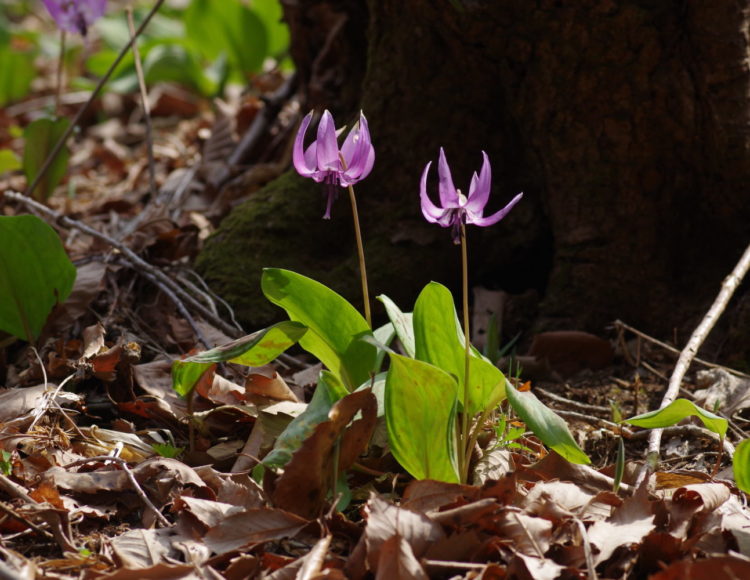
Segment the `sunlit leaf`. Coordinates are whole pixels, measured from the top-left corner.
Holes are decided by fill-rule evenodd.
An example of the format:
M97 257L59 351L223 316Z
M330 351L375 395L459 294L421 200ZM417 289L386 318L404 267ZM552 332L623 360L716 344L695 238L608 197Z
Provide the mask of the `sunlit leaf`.
M465 350L464 335L457 318L452 295L446 287L432 281L421 292L416 302L413 315L413 322L415 341L415 355L417 359L430 363L455 376L459 385L459 398L463 401L463 389L465 372ZM502 372L483 357L472 347L470 351L470 360L469 375L470 380L469 399L469 414L474 415L496 405L505 398L505 378Z
M251 366L260 366L270 362L300 339L305 333L307 329L304 325L290 321L285 321L223 345L174 362L172 368L172 381L174 390L183 396L192 391L199 379L213 364L221 362L229 362Z
M39 118L28 125L24 131L25 142L23 160L23 168L29 183L37 178L44 163L50 153L69 126L69 120L65 118L54 119L48 118ZM63 146L36 187L33 195L38 198L45 198L49 197L66 173L70 154L67 146Z
M311 279L287 270L267 268L263 273L261 284L265 296L273 303L283 308L291 320L302 322L309 330L300 341L300 345L314 355L335 374L339 375L350 392L370 378L371 373L377 372L378 349L372 344L360 339L373 336L368 324L352 305L339 295L325 286Z
M591 462L587 455L581 450L571 434L565 421L545 405L531 392L522 392L516 389L508 382L506 386L507 397L514 410L525 423L530 430L545 444L571 463L582 464L587 464Z
M0 150L0 175L9 171L15 171L22 168L22 164L21 160L15 152L9 149Z
M636 426L652 429L657 428L662 428L674 425L686 418L692 416L698 417L707 429L724 437L728 428L728 421L723 418L703 409L687 399L677 399L662 409L638 415L622 422Z
M385 392L385 412L389 443L391 451L400 464L414 477L420 479L433 479L455 483L459 482L456 460L455 441L455 425L458 385L453 377L436 366L396 354L390 354L391 364L387 374Z
M328 419L328 413L336 402L349 393L338 378L328 371L323 370L321 374L312 399L305 410L293 420L289 424L277 439L273 449L263 460L264 465L274 467L283 466L289 461L294 453L312 433L317 425Z
M385 305L386 312L393 326L407 356L415 358L415 342L412 317L412 313L404 313L398 307L387 295L380 295L377 299Z
M69 259L57 234L50 226L35 216L24 215L20 216L0 216L0 322L0 329L20 338L31 340L37 338L53 307L67 298L71 291L76 277L76 269Z
M733 458L733 470L736 484L738 488L747 493L750 493L750 439L745 439L737 445Z

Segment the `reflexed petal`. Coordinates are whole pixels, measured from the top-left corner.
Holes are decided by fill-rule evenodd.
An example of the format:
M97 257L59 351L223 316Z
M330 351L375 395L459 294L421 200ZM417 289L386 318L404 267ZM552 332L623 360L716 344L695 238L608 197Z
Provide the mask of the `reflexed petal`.
M488 157L484 151L482 151L483 159L483 163L478 178L475 172L472 179L469 191L468 200L464 207L471 213L481 216L488 201L491 187L491 169Z
M341 171L341 163L339 157L339 151L333 118L329 111L325 110L319 123L317 135L317 169L324 170Z
M298 173L304 177L311 177L316 168L316 144L315 142L304 152L304 138L309 125L313 115L312 111L306 115L302 121L295 140L293 150L293 164Z
M439 223L440 218L444 215L445 211L441 208L438 208L430 199L427 193L427 176L431 165L430 161L425 168L421 177L420 184L420 195L422 212L426 220L431 223Z
M454 185L452 179L451 173L442 146L440 149L438 169L439 183L438 185L441 204L444 208L458 207L458 196Z
M523 193L519 193L502 209L490 216L482 218L483 217L474 217L471 215L467 216L467 222L476 225L484 227L493 225L503 219L517 203L521 200Z
M374 148L372 147L368 125L366 119L362 113L360 113L360 118L358 122L348 135L342 147L342 154L346 162L345 181L353 183L364 178L370 173L374 160Z

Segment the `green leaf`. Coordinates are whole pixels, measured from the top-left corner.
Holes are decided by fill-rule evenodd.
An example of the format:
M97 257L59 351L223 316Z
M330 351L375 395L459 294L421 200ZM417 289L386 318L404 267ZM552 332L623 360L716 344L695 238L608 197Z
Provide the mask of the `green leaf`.
M221 362L230 362L250 366L261 366L270 362L300 339L305 333L307 329L304 325L290 321L285 321L264 329L221 346L194 355L181 360L174 360L172 367L172 386L177 393L184 397L191 392L201 377L213 364Z
M376 298L384 304L388 316L393 326L406 354L411 358L415 358L415 342L413 326L413 317L412 313L404 313L398 307L387 295L381 295Z
M9 149L0 150L0 175L9 171L15 171L22 168L21 160L16 153Z
M260 71L268 52L268 39L266 29L258 15L239 0L192 0L185 14L186 36L196 49L202 52L206 58L212 60L224 53L239 70L246 74Z
M0 46L0 106L5 106L8 102L20 99L28 94L32 81L37 73L33 63L34 57L30 52L20 52L15 50L10 46Z
M736 483L739 489L750 494L750 439L745 439L737 445L733 458L733 470Z
M430 363L452 374L457 378L459 386L459 398L463 402L463 388L465 372L465 350L464 335L459 323L450 291L439 283L431 282L421 292L414 307L413 322L415 341L415 354L417 359ZM505 378L500 370L484 358L472 347L470 351L470 365L469 414L473 415L493 407L505 398Z
M532 392L522 392L517 390L508 382L506 386L507 397L514 410L532 432L546 445L570 462L578 464L589 464L591 459L583 452L573 438L564 420L546 406Z
M278 56L287 52L289 47L289 30L287 25L283 21L283 12L280 0L253 0L251 8L255 14L259 17L265 28L268 41L268 47L267 49L269 56Z
M388 347L395 337L396 333L393 325L390 322L372 331L376 343ZM375 365L375 368L382 369L382 364L386 353L386 349L378 348Z
M317 425L328 419L329 412L335 403L349 393L338 378L328 371L322 370L311 401L306 408L300 415L293 419L277 439L273 449L263 460L263 464L270 467L279 467L288 463L294 453L312 433Z
M268 268L263 271L261 283L263 292L270 301L284 309L291 320L302 323L310 329L300 341L300 345L319 359L330 371L339 376L350 392L369 379L371 373L377 372L377 347L360 339L373 336L367 323L354 307L338 294L325 286L311 279L287 270Z
M695 416L699 418L707 429L724 437L728 428L728 421L698 406L686 399L677 399L662 409L642 414L622 421L632 425L651 429L671 426L690 416Z
M164 43L153 47L144 58L143 67L145 79L148 84L154 84L160 82L175 82L195 89L205 95L209 95L215 92L217 86L208 79L201 68L194 55L183 46L177 43Z
M458 385L452 376L433 365L392 353L390 357L391 364L386 378L385 395L385 413L389 444L395 458L414 478L427 479L459 483L455 449L457 401Z
M32 341L39 335L53 307L67 298L71 291L76 277L76 269L69 259L57 234L50 226L35 216L23 215L19 216L0 216L0 297L0 329L20 338Z
M47 157L69 126L69 120L65 118L54 119L46 118L39 118L28 125L24 131L25 143L23 161L23 168L29 184L37 177ZM38 184L34 192L35 197L45 199L49 197L66 173L70 154L67 146L63 146Z

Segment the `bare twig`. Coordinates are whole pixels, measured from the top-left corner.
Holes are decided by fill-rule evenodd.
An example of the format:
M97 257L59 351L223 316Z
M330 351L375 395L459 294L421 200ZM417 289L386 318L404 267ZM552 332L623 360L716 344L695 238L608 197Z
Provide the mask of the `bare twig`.
M86 103L80 108L71 122L61 137L55 144L42 165L39 171L25 192L27 196L32 196L34 191L42 179L46 174L53 161L57 156L77 126L84 114L98 95L124 57L130 49L135 39L141 34L165 0L156 0L155 4L136 31L134 35L129 42L125 45L102 78L100 79Z
M136 34L133 16L133 10L132 6L127 6L126 11L136 72L141 96L145 125L145 133L147 154L149 175L149 190L152 197L157 195L155 163L153 148L153 135L150 106L148 96L140 55L136 39Z
M662 429L664 435L679 437L685 439L694 439L698 437L702 437L710 439L718 444L722 445L725 453L730 457L734 454L735 448L733 444L724 438L723 440L719 435L698 425L689 424L683 425L675 425ZM647 430L639 431L633 432L629 439L636 440L640 440L648 438L653 431Z
M120 466L128 478L135 491L147 508L151 510L161 525L168 527L172 525L152 503L141 487L124 459L108 455L104 455L78 460L62 466L64 469L96 462L115 462Z
M32 530L49 539L54 539L54 535L46 530L35 524L2 502L0 502L0 512L2 512L8 516L20 522Z
M169 289L195 311L213 325L232 338L240 337L241 333L235 328L217 316L207 307L201 303L188 293L178 284L158 268L147 262L141 258L125 245L98 231L84 223L62 215L40 203L18 192L9 191L4 193L5 197L22 203L64 227L81 231L106 243L119 251L123 259L144 274L148 274Z
M749 245L732 271L722 283L721 290L709 310L691 336L686 346L681 352L661 403L660 408L664 408L676 399L684 377L698 350L725 309L735 291L750 268L750 245ZM648 458L638 477L637 485L647 478L651 466L658 462L662 433L662 429L655 429L650 433L647 453Z
M666 343L648 335L637 329L617 319L614 323L615 327L625 329L639 337L659 346L664 349L674 354L680 355L680 351L676 348ZM693 357L695 362L709 368L718 368L723 369L736 376L750 379L750 375L737 370L733 369L714 363L705 360L698 357Z
M556 413L563 417L582 421L588 423L598 424L600 427L609 429L616 433L622 433L623 437L628 438L632 437L632 431L626 427L608 420L578 412L560 409L555 409Z

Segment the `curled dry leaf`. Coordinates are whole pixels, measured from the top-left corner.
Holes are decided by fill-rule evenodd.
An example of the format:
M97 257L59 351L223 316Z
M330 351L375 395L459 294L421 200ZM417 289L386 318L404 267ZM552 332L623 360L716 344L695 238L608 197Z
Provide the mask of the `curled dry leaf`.
M415 556L410 544L400 534L394 534L381 545L377 569L376 580L427 580L428 577L424 569Z
M332 488L336 448L338 444L338 464L336 468L339 474L348 469L360 454L364 452L377 422L377 400L370 390L366 389L349 394L338 401L330 410L328 420L317 425L313 432L293 455L291 460L285 465L283 474L276 480L272 496L275 505L304 517L314 517L318 515L324 503L326 495ZM361 410L362 417L349 425L352 420Z

